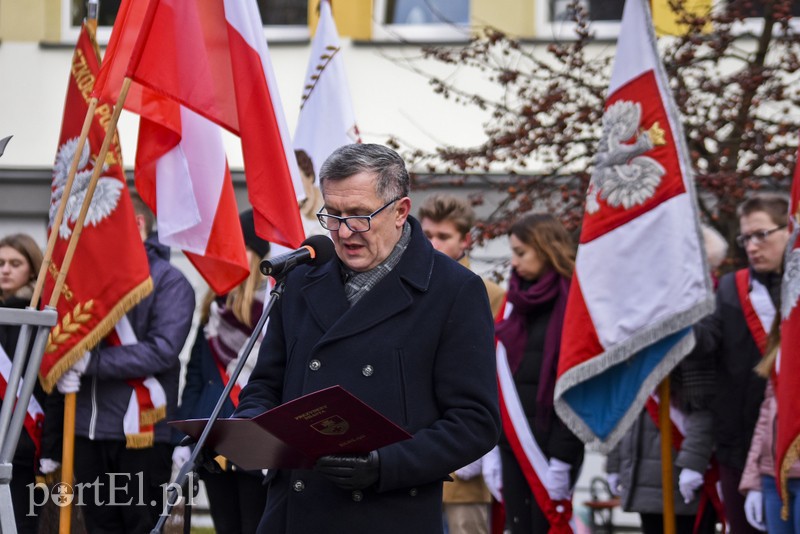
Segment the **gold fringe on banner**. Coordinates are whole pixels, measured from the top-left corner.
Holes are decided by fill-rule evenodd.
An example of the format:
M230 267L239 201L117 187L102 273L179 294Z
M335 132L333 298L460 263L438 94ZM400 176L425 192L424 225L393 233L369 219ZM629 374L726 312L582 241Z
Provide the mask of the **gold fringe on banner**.
M780 486L782 503L781 514L781 519L788 522L788 473L793 464L800 459L800 435L793 440L788 448L780 468Z
M93 330L59 359L46 376L40 375L40 381L47 394L52 391L58 379L76 362L82 357L85 352L95 346L106 337L123 315L153 291L153 280L149 277L119 301L101 321L97 324Z

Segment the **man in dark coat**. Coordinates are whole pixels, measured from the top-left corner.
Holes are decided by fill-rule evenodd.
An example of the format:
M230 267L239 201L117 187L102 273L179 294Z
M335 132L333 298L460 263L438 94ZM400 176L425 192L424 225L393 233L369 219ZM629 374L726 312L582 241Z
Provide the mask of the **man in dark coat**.
M254 369L234 417L250 417L300 396L338 384L408 431L413 437L366 454L323 456L312 470L270 470L268 501L258 532L271 533L380 533L442 532L442 483L452 471L482 456L496 444L500 426L494 364L493 321L482 279L433 249L417 221L410 217L409 181L404 162L396 152L378 145L357 144L344 146L334 152L321 168L321 186L325 203L319 215L320 223L331 232L338 259L316 267L301 266L289 274L284 295L274 310Z

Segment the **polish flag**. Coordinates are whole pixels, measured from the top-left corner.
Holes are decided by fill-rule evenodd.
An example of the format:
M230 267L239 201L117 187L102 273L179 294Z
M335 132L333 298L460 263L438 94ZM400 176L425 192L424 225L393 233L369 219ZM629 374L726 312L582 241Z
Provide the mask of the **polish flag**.
M147 90L177 102L193 113L225 128L241 138L249 200L253 207L256 231L264 239L293 248L303 241L304 233L297 207L298 197L296 191L302 191L299 174L274 77L256 0L151 0L143 17L129 15L122 19L124 42L130 47L131 35L137 35L135 46L126 53L116 53L114 59L128 62L125 75L137 82L133 96L141 104L136 112L148 115L147 99L140 99L138 92ZM113 69L102 84L109 88L100 90L110 95L121 86L120 69ZM130 9L141 10L140 6L130 5Z
M159 239L163 244L181 249L216 294L226 294L248 276L249 267L232 184L219 126L178 103L134 82L129 90L124 108L141 115L136 161L135 180L139 195L157 215ZM124 2L121 7L95 88L94 96L113 102L118 99L123 77L147 12L147 2Z

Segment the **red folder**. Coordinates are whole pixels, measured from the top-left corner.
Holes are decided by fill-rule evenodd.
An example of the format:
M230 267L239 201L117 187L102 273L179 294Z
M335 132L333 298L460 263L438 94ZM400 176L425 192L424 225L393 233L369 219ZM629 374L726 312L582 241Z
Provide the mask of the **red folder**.
M242 469L251 470L269 468L311 468L320 456L339 453L360 454L412 437L407 432L338 385L308 394L267 411L251 419L217 419L209 433L205 446L224 456ZM198 440L209 419L192 419L169 423Z

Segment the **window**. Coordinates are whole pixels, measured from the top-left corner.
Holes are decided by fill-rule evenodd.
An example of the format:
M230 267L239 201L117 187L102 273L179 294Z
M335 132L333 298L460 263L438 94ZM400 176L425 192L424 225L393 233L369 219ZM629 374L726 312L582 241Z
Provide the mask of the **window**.
M536 26L537 36L542 38L567 39L571 39L575 37L572 15L569 11L570 0L536 0ZM625 0L581 0L581 4L588 10L595 36L599 38L616 38L619 31L619 25L622 15Z
M279 41L284 40L305 40L309 39L307 17L308 4L307 0L257 0L267 39ZM62 41L76 41L79 32L80 26L87 13L86 0L62 0ZM122 0L100 0L99 5L97 38L99 43L103 44L107 43L118 11Z
M423 41L427 42L464 41L470 38L470 0L374 0L373 6L374 12L373 39L389 41Z

